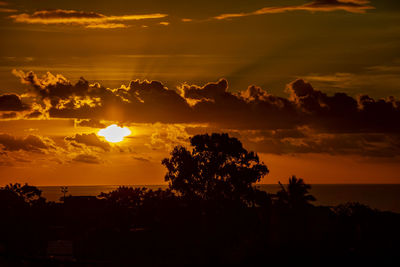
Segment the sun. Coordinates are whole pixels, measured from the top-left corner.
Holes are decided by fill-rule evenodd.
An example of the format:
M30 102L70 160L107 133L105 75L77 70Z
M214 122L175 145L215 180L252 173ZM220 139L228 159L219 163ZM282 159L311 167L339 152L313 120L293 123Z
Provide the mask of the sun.
M120 127L115 124L113 124L103 129L99 130L98 135L101 136L102 136L109 142L115 143L123 141L124 137L128 136L132 133L131 132L128 128L124 127Z

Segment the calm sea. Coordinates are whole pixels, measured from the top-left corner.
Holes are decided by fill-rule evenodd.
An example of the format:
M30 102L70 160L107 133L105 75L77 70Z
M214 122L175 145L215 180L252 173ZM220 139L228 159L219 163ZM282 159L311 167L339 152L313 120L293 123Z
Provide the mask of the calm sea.
M400 185L391 185L387 184L383 185L372 184L364 185L357 184L357 185L340 184L330 185L312 185L311 193L317 198L316 205L323 205L332 206L348 202L359 202L376 209L400 212ZM96 196L103 192L108 192L114 190L120 186L116 185L112 185L110 186L68 186L68 191L67 195L82 196ZM39 187L43 192L43 196L52 201L58 201L63 196L59 186L45 186ZM279 185L258 185L259 189L264 190L270 193L275 193L280 189ZM135 185L132 187L146 187L154 190L160 188L166 188L166 185Z

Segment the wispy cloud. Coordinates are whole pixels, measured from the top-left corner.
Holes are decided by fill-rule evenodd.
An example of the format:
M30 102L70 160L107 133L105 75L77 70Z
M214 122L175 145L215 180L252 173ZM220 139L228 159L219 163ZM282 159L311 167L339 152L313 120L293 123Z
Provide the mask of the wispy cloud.
M103 23L99 24L89 24L84 27L91 29L89 28L95 29L93 28L103 29L107 29L124 28L128 28L129 26L125 24L119 23Z
M43 24L47 25L52 24L60 24L81 25L90 28L124 28L129 26L120 22L165 18L169 15L158 13L146 14L135 14L129 15L109 16L95 12L91 12L71 10L66 10L58 9L56 10L45 10L37 11L31 14L23 13L9 16L10 18L19 23L38 24Z
M400 65L394 63L390 65L377 65L364 68L352 73L311 73L307 75L303 75L302 77L311 82L317 87L332 91L339 89L345 90L354 94L362 93L369 89L373 90L375 88L381 88L376 92L379 94L392 95L399 96L398 91L400 80Z
M374 9L374 7L370 5L370 1L364 0L316 0L302 5L284 6L279 6L265 7L252 12L232 13L228 13L219 15L213 18L219 20L230 19L240 17L251 16L256 15L271 14L282 13L292 11L299 11L322 12L327 12L336 11L340 10L345 11L352 13L364 13L370 9Z
M6 13L17 12L17 10L15 9L6 8L2 7L1 6L8 6L8 3L3 1L0 1L0 8L0 13Z

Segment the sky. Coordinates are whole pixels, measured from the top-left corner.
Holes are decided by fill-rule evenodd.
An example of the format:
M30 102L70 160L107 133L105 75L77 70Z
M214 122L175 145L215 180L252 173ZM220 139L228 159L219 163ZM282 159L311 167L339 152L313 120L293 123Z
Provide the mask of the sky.
M270 171L261 183L285 182L293 173L312 184L355 183L400 183L400 2L392 0L350 0L210 1L160 1L84 1L16 0L0 2L0 185L17 182L38 185L86 185L163 184L166 170L160 163L176 145L189 146L189 137L198 134L225 132L241 140L246 149L257 152ZM114 143L98 132L114 124L129 130L123 141Z

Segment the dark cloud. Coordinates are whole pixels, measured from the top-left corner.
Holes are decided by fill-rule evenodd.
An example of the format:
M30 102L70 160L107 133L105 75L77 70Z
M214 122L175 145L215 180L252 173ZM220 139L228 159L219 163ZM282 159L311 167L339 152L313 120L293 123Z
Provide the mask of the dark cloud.
M62 118L81 119L76 125L83 126L105 128L99 121L104 120L137 123L184 123L193 126L203 124L213 131L227 131L253 145L256 151L279 154L304 153L355 154L370 156L399 156L400 146L400 101L392 97L384 99L374 99L366 95L354 97L340 92L330 95L316 89L309 83L301 79L288 84L286 89L287 97L275 96L256 86L250 86L246 90L233 92L229 90L228 82L224 79L201 86L184 84L175 91L156 81L132 81L129 85L114 89L105 88L99 84L91 84L82 78L74 85L61 75L48 74L40 79L33 73L16 72L23 82L31 85L34 94L40 99L38 104L45 106L50 118ZM110 149L109 144L102 141L94 134L88 135L83 134L65 138L74 145L98 147L106 151ZM163 146L172 142L164 140L163 134L154 133L152 147ZM188 131L193 134L197 131L193 129Z
M102 162L97 156L88 154L80 154L78 155L72 159L73 161L78 162L92 164L100 164Z
M26 73L16 72L23 82L31 84L34 92L43 99L49 100L50 106L48 110L50 117L107 120L126 122L151 123L157 122L166 123L206 123L212 126L228 129L246 129L261 130L294 129L304 126L308 126L320 132L355 133L366 133L383 132L400 133L400 124L396 123L400 117L400 101L393 98L375 100L365 95L355 98L344 93L337 93L329 95L313 88L310 84L300 79L290 83L287 87L288 97L277 97L256 86L251 86L245 90L234 93L229 91L227 80L222 79L215 83L209 83L203 86L184 85L177 91L166 88L162 83L155 81L132 81L129 86L116 89L110 89L103 87L99 84L91 84L82 78L74 85L61 75L48 74L43 78L39 78L33 73Z
M150 162L150 160L146 158L138 156L132 156L132 159L138 161L146 162Z
M90 88L88 81L82 78L75 84L73 84L60 74L54 75L48 72L41 78L37 77L36 73L30 72L25 73L22 71L12 70L13 74L20 78L21 82L32 86L33 93L35 93L43 98L56 99L63 99L68 98L72 96L83 96L87 95L90 91L94 91L98 88L97 84Z
M334 155L359 155L371 157L393 157L400 156L400 139L396 136L391 136L379 135L380 140L371 141L370 134L336 134L332 135L311 135L305 138L295 140L291 139L284 139L264 138L262 141L256 142L253 145L258 148L258 151L266 153L281 154L318 153L322 153Z
M92 133L90 134L76 134L75 136L71 137L66 137L65 140L67 141L74 142L79 144L83 144L87 146L97 147L100 148L105 151L109 151L111 147L107 142L100 140L96 134Z
M20 111L28 109L27 105L23 104L19 96L15 94L2 94L4 95L0 95L0 111Z
M40 111L34 111L30 113L25 116L26 118L31 119L40 117L42 114Z
M13 112L9 112L11 113L3 113L1 116L2 119L10 119L15 118L17 117L17 113Z
M164 122L175 123L188 121L191 117L192 110L184 98L177 94L175 90L171 90L167 88L159 82L155 81L132 81L127 88L111 89L103 87L99 84L89 84L89 82L82 78L74 85L61 75L53 75L49 72L44 78L38 78L34 73L30 72L26 74L20 71L14 71L14 74L18 76L23 83L31 85L33 93L50 102L49 113L50 117L107 120L129 121L140 122Z
M202 100L211 100L211 101L217 98L222 97L227 93L228 85L227 81L225 79L221 79L216 83L209 83L203 87L200 87L195 85L187 86L183 86L182 89L183 93L183 97L187 99Z
M98 120L93 119L89 119L87 120L83 120L76 122L76 126L84 127L99 128L105 128L106 126L106 125L102 123Z
M246 90L236 94L228 91L228 82L223 79L216 83L209 83L202 87L184 86L180 89L183 91L185 99L190 103L193 99L197 101L192 107L193 118L194 122L209 123L220 127L236 129L264 129L291 128L299 123L299 115L294 105L287 99L271 95L257 86L251 86Z
M354 98L344 93L335 93L332 97L326 94L313 88L310 84L302 80L297 80L287 86L290 94L290 98L298 108L302 114L302 124L309 125L321 131L334 132L393 132L400 133L400 124L395 122L400 119L400 101L393 98L375 100L366 95L359 96L358 98Z
M255 131L251 130L245 131L237 131L222 129L202 128L190 127L187 132L193 135L214 132L226 133L241 140L248 149L261 153L283 155L291 155L312 153L319 154L342 155L358 155L366 157L383 158L396 158L400 157L400 136L396 134L366 133L345 133L335 134L317 133L308 128L301 128L293 130L279 130Z
M2 146L2 150L7 151L19 151L21 150L31 152L42 153L51 148L55 148L54 144L50 139L37 136L33 135L29 135L25 137L15 137L11 135L7 134L0 134L0 145Z

